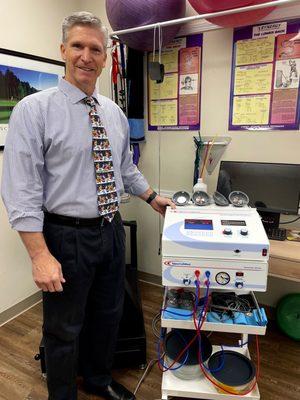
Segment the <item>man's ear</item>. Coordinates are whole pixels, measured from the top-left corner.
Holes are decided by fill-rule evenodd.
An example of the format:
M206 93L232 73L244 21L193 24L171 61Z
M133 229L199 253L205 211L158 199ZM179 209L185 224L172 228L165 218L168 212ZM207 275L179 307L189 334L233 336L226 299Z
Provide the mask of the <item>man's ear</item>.
M107 53L106 51L104 58L102 67L103 69L106 65L107 59Z
M64 45L63 42L60 46L61 56L64 61L66 61L66 57L65 54L66 50Z

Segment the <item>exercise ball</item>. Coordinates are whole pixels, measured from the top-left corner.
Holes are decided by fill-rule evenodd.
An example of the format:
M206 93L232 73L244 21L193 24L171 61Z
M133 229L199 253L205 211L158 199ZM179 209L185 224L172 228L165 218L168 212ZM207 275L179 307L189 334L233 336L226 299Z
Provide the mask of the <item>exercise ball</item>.
M225 16L215 17L211 18L207 18L208 21L217 25L224 27L236 27L250 25L260 20L273 11L277 7L269 7L246 12L242 12ZM214 0L189 0L189 2L194 9L200 14L204 14L209 13L231 9L249 6L264 3L271 0L218 0L217 2Z
M283 332L291 338L297 341L300 341L300 293L293 293L283 296L285 297L281 298L276 308L276 320L279 327Z
M123 30L129 28L141 26L169 20L181 18L185 16L186 0L106 0L106 10L109 22L114 31ZM149 51L153 49L154 29L149 29L144 31L120 35L120 39L131 48L143 51ZM163 47L175 37L181 26L182 25L175 25L162 28ZM158 29L156 29L156 48L158 48Z

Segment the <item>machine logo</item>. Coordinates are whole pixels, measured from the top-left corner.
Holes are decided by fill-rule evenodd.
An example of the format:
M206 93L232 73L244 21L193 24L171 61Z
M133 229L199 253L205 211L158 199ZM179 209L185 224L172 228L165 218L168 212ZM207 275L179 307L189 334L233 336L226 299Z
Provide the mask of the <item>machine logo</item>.
M191 266L191 263L187 262L173 261L164 261L164 265L173 266Z

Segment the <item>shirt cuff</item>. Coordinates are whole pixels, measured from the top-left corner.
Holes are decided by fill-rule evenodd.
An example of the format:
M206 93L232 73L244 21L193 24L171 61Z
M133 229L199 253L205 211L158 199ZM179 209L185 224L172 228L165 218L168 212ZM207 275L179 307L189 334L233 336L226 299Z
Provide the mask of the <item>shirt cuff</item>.
M43 231L44 219L44 215L43 211L39 211L41 212L24 212L19 215L20 216L12 217L10 219L11 228L17 231L34 232L41 232Z

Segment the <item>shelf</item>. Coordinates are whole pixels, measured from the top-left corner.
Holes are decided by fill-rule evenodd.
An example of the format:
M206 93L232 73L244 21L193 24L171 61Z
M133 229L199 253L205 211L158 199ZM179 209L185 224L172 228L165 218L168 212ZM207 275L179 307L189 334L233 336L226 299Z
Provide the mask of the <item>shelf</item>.
M241 325L237 324L216 323L208 322L204 322L203 326L202 326L201 330L206 331L212 331L233 333L248 334L265 335L266 331L266 326ZM194 323L193 323L192 319L188 320L183 320L169 319L161 318L161 326L165 328L190 329L195 329Z
M251 393L243 396L227 394L218 392L216 388L202 375L199 380L183 380L176 377L171 371L163 372L162 387L162 400L168 400L168 396L179 397L185 397L195 399L220 400L218 399L235 400L243 399L252 400L259 400L260 396L257 384ZM242 349L238 348L228 348L241 353L250 358L249 352L246 348ZM219 351L221 347L217 346L213 346L213 352Z

